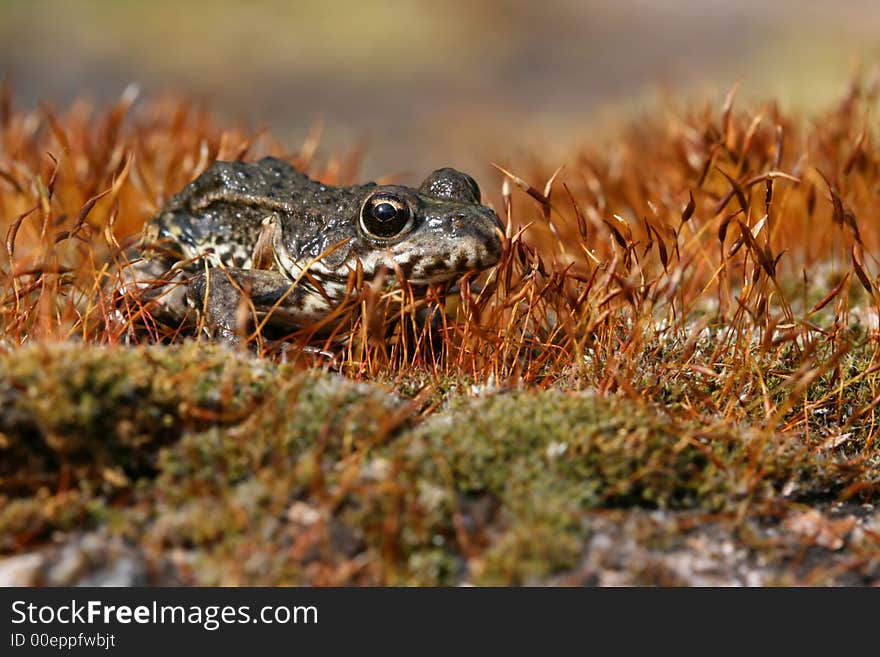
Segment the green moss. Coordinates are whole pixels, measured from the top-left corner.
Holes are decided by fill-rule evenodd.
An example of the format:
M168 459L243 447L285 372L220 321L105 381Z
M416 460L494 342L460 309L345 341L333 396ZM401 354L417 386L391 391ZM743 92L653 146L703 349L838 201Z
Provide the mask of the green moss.
M486 552L477 574L477 581L484 585L536 584L542 577L557 572L575 568L583 553L584 537L581 532L571 531L559 532L551 523L539 523L519 522L502 535L494 545Z
M805 447L781 437L718 430L690 422L681 422L627 401L550 390L502 394L480 399L457 398L445 410L395 441L387 454L396 464L400 498L393 507L399 516L396 548L412 563L423 564L423 554L437 555L436 543L446 543L448 552L467 547L461 541L486 544L473 575L479 583L524 583L575 565L590 529L584 512L594 508L635 506L685 509L734 510L744 503L772 499L789 482L799 482L801 494L830 492L844 476L832 458L821 467ZM498 509L493 518L468 517L467 500L484 496L496 501ZM390 512L387 499L377 514ZM421 582L424 571L410 573ZM463 524L471 536L461 537Z
M209 422L224 423L240 420L262 394L265 365L218 348L205 348L192 344L179 347L140 349L82 347L74 344L57 344L13 351L0 357L0 432L3 449L10 458L4 462L17 467L0 467L0 475L7 486L16 469L33 475L36 482L45 483L40 476L67 468L68 475L99 480L108 470L138 476L153 466L157 449L178 439L184 429ZM22 480L18 484L27 488L28 481Z
M300 499L307 499L318 509L340 503L337 514L344 518L353 502L345 502L365 454L388 441L406 419L405 403L382 386L354 383L341 377L315 373L296 374L281 368L272 394L243 422L234 427L187 434L177 444L162 451L159 461L159 473L153 495L159 520L150 535L163 546L181 545L203 549L197 568L198 581L220 582L213 573L224 572L224 564L238 563L242 567L226 573L224 581L272 582L304 582L303 555L323 554L328 561L351 558L351 545L335 545L341 541L359 545L359 527L347 527L326 513L317 527L304 526L288 518L290 508ZM260 563L263 570L245 565ZM290 550L299 541L302 550Z
M448 463L461 491L487 491L523 505L523 512L538 512L530 506L546 506L536 500L551 497L582 508L604 505L645 504L656 506L693 506L702 500L701 489L710 480L715 488L726 490L730 481L706 455L714 449L688 436L694 427L680 427L667 418L630 403L599 399L592 395L547 391L499 395L478 401L459 399L444 413L430 420L415 433L422 444L412 448L432 451Z
M75 531L95 528L106 516L106 511L103 501L94 498L89 492L81 490L72 490L57 494L51 494L46 488L42 488L32 496L23 498L5 498L0 495L0 553L14 552L45 540L55 531Z
M466 386L451 383L441 393L447 404L420 422L416 406L384 385L354 382L341 376L278 365L211 347L187 345L181 347L122 349L45 347L22 350L3 357L2 404L5 498L0 509L0 551L13 552L48 539L55 532L102 527L142 545L152 554L186 554L180 577L193 584L487 584L532 583L579 567L593 527L589 515L597 509L636 507L740 512L745 507L779 501L783 487L803 497L831 494L861 477L832 454L815 454L800 440L709 421L685 421L631 401L552 389L505 392L476 398L454 392ZM859 361L847 362L846 372L858 371Z

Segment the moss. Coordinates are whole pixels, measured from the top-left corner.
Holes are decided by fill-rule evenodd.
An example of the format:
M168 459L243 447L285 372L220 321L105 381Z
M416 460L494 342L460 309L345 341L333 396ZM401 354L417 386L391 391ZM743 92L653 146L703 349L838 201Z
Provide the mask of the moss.
M691 506L701 501L700 489L709 480L716 489L727 489L729 480L707 456L708 448L685 436L693 427L683 429L664 416L647 411L632 403L599 399L591 394L571 394L554 391L503 394L476 401L460 399L416 431L416 442L410 449L430 451L446 462L462 491L487 491L523 505L523 512L536 511L530 504L545 504L536 500L552 497L581 508L603 505L644 504L659 506Z
M2 461L12 468L0 466L3 488L45 485L45 476L53 473L99 481L106 479L124 482L125 476L138 476L153 469L158 448L177 440L185 428L213 422L222 424L242 419L262 393L266 365L216 347L205 348L192 344L177 347L134 349L86 347L74 344L56 344L16 350L0 357L0 446L10 458Z
M173 558L185 582L234 584L375 584L544 583L609 565L628 583L694 582L669 557L691 550L681 518L706 517L725 526L702 536L708 546L723 536L744 553L775 564L802 563L776 582L847 581L807 570L820 562L801 534L781 543L761 524L805 505L868 501L880 482L877 322L875 262L851 246L878 244L876 215L877 148L870 138L852 146L874 98L856 93L814 121L759 110L706 108L645 118L600 148L581 148L559 179L537 160L516 172L539 189L549 178L552 221L534 221L534 206L511 200L509 220L514 233L494 271L409 298L386 280L381 289L359 280L363 295L337 310L338 340L319 341L307 327L287 344L263 339L261 357L183 341L186 332L154 325L138 294L111 293L119 243L141 229L156 189L179 190L210 157L241 153L254 157L290 150L247 133L226 130L182 104L148 104L127 121L128 100L98 115L11 111L0 140L17 145L0 191L8 242L0 257L0 465L0 552L31 550L74 531L94 529L139 543L145 553ZM877 563L876 520L851 532L837 565ZM331 184L350 182L342 168L310 164L308 175ZM776 177L772 197L761 178L771 169L796 174L800 182ZM293 344L310 339L331 358L301 351ZM69 156L46 160L64 133ZM300 366L337 368L349 378L300 370ZM161 340L165 347L117 346L125 331L128 344ZM749 183L741 198L724 172ZM618 571L620 551L630 551L626 574ZM731 533L752 525L758 541ZM876 570L865 567L860 576L876 582ZM108 189L93 206L82 201ZM115 156L131 153L133 168Z
M46 488L41 488L33 496L22 498L6 498L0 495L0 553L13 552L44 541L55 531L73 531L84 530L96 527L106 518L106 507L102 500L94 498L90 492L82 490L71 490L52 495Z
M500 537L485 554L476 573L476 581L483 585L536 584L549 575L575 568L584 551L584 533L570 530L561 532L551 523L531 522L518 522Z
M631 507L739 511L741 506L777 501L784 486L803 496L827 495L858 479L832 454L814 454L799 441L720 423L685 421L631 401L552 389L509 391L476 398L453 392L467 387L454 383L440 393L447 403L419 423L416 406L384 385L354 382L341 376L278 365L212 347L189 345L166 348L83 348L70 345L24 349L3 357L4 448L12 463L27 463L27 476L16 478L10 469L3 480L7 496L0 515L1 549L7 553L47 540L54 532L103 527L160 553L174 548L188 555L181 577L197 584L454 584L466 581L483 584L531 583L577 568L592 530L589 514L593 509ZM847 372L858 370L859 361L847 362Z
M179 443L162 451L159 461L159 475L151 495L156 504L157 520L150 537L162 546L194 547L203 550L194 569L198 582L304 583L310 577L335 577L329 573L307 575L307 562L322 554L327 566L335 561L341 564L362 548L358 527L350 527L332 516L333 508L343 519L353 502L345 502L364 454L388 441L406 420L406 402L389 393L384 386L354 383L338 376L316 373L296 374L281 367L272 394L245 421L234 427L186 434ZM289 518L291 508L304 498L316 507L317 524L307 525ZM237 565L227 572L224 565Z
M833 458L820 465L805 447L784 437L716 429L693 422L681 422L628 401L551 390L501 394L481 399L455 398L446 410L428 419L423 425L399 437L386 453L396 466L397 499L383 497L372 500L375 518L395 514L395 549L417 569L397 576L422 582L425 575L423 564L448 561L450 555L483 544L471 576L479 583L525 583L575 566L590 531L584 512L597 508L632 506L736 511L744 504L775 499L786 484L798 481L800 494L827 494L846 480L844 470ZM489 498L498 509L491 515L471 513L472 499ZM454 569L436 570L437 577L454 577ZM390 541L387 524L382 527L385 542ZM362 506L359 522L364 523L368 513ZM438 543L446 546L446 552L438 551Z

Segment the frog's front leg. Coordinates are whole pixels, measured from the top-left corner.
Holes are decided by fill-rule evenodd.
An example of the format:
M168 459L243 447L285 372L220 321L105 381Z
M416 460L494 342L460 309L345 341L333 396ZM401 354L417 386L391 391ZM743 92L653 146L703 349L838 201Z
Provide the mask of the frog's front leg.
M217 268L208 269L192 278L188 285L186 295L188 303L202 314L207 330L221 340L232 345L238 344L255 326L265 322L275 328L292 330L318 318L329 305L319 292L313 290L305 281L294 284L290 279L276 271L236 268Z
M115 301L118 305L117 316L130 322L132 318L143 313L154 321L167 326L174 327L186 322L192 311L187 303L185 294L188 278L184 271L174 267L174 261L168 259L140 257L130 253L128 264L120 269L114 283ZM123 314L119 312L119 308L127 308Z

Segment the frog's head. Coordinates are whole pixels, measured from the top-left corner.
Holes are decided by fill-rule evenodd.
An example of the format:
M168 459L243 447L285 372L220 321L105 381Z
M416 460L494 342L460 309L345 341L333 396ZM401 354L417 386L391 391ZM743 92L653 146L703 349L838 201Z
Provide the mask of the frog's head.
M392 260L411 283L422 284L451 280L469 271L486 269L496 264L501 254L503 229L494 210L481 204L481 192L472 177L450 168L443 168L434 172L424 180L418 189L392 185L371 187L361 203L353 249L367 274L373 273L383 266L392 269Z

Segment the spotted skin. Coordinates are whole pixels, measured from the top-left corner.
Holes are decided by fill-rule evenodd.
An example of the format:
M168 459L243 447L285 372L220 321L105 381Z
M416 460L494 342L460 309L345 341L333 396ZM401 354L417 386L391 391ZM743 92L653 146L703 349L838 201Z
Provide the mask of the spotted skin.
M493 210L481 204L480 191L472 178L451 168L437 169L417 188L394 185L379 186L374 183L344 187L325 185L312 180L288 163L273 157L253 162L216 162L170 200L145 228L136 259L124 274L124 287L138 289L153 306L152 315L167 323L179 323L195 311L204 315L207 327L221 339L236 343L242 296L245 292L258 318L269 316L273 324L290 329L323 318L344 298L349 274L359 266L368 280L382 270L399 271L415 285L452 280L467 272L492 267L501 254L502 226Z

